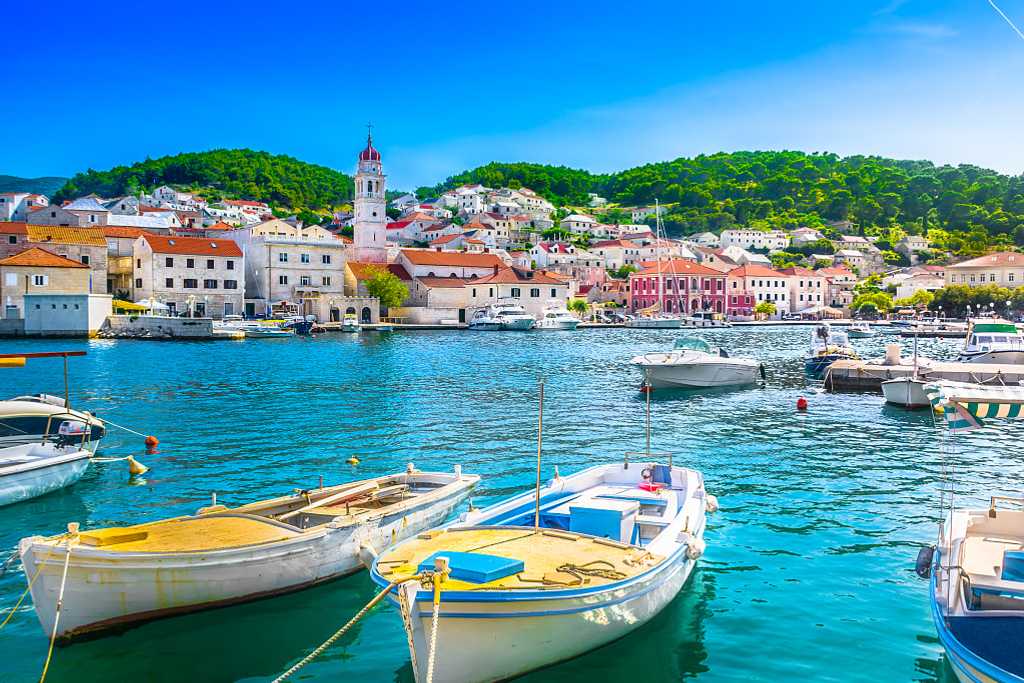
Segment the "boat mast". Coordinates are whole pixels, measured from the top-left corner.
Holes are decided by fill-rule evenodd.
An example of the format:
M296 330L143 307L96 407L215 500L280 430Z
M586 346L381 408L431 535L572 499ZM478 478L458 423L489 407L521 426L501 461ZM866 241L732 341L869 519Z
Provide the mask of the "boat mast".
M541 471L542 438L543 416L544 390L544 381L542 376L539 381L539 403L538 422L537 445L536 479L535 486L535 530L539 530L540 505Z
M658 282L658 293L659 315L664 315L664 287L665 283L662 276L661 261L661 243L660 238L661 232L660 211L657 197L656 199L656 217L655 240L655 252L657 264Z

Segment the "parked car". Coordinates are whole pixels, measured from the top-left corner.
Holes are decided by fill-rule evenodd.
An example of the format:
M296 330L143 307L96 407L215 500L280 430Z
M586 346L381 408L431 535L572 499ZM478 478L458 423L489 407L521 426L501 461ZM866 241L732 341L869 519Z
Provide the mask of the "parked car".
M797 321L802 320L802 315L795 313L787 313L782 316L781 320L786 321Z

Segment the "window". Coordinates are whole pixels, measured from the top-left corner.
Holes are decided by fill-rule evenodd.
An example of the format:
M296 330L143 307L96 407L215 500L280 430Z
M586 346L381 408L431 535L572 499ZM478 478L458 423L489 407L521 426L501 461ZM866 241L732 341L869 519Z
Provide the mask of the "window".
M279 255L279 262L283 263L287 263L288 261L288 254L284 252L280 252Z
M142 279L140 278L136 278L135 281L135 287L137 288L141 288L142 286Z
M190 258L186 259L186 268L190 268L190 269L195 267L195 259L193 258Z
M183 280L183 288L194 289L198 288L198 279L191 279L187 278Z
M322 279L322 285L325 286L331 286L331 277L329 276L323 276Z
M331 264L331 255L329 254L323 254L322 257L322 264Z
M166 257L165 260L165 267L166 267L170 268L174 266L174 259L171 257ZM141 268L141 263L139 265Z
M550 290L550 294L551 298L557 298L557 291L554 287Z
M18 278L17 274L13 273L7 273L5 279L5 286L16 286L18 283Z
M301 253L303 254L300 254L300 262L303 263L310 263L310 258L309 254L305 253Z
M1014 280L1014 273L1010 272L1012 273L1008 273L1008 280L1009 282L1013 282Z
M9 244L17 244L17 236L15 235L10 235L8 238Z
M223 280L223 289L237 289L237 281L233 280Z
M540 289L538 288L531 288L530 292L530 296L534 298L539 297L540 295Z
M288 276L286 275L280 275L279 278L279 284L282 285L287 285L288 283Z
M33 275L33 286L47 286L48 282L48 275Z
M204 289L217 289L217 279L204 279Z
M311 277L307 275L301 275L300 278L300 286L311 286Z
M214 269L215 267L215 263L214 259L208 259L206 262L206 268L209 269Z
M171 290L174 286L174 279L172 278L165 278L165 287ZM141 279L137 281L140 283L138 286L142 287L141 286Z
M227 260L226 263L226 269L229 270L234 270L234 261L232 260Z
M81 255L80 260L81 258L81 262L85 265L89 265L90 261L90 257L87 255Z

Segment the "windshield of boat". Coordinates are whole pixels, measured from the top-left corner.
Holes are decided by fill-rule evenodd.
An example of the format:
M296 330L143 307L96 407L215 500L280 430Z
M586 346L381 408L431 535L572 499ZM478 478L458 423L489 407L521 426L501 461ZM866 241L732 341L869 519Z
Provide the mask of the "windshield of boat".
M709 344L701 338L690 336L685 336L678 339L675 343L675 350L687 350L700 351L706 353L711 353L711 348Z

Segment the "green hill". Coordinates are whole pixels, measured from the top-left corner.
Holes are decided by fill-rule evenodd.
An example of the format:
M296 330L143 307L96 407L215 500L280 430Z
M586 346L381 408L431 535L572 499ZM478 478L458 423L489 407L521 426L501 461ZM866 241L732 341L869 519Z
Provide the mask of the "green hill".
M265 201L273 206L300 209L322 210L351 201L353 190L352 179L345 174L326 167L300 161L292 157L245 149L217 149L208 151L177 154L116 167L106 171L89 170L75 175L60 190L54 198L58 201L92 193L109 197L148 191L165 184L184 189L197 191L209 200L237 198Z
M28 178L6 175L0 175L0 192L23 192L43 194L49 197L59 190L67 181L66 177L50 177Z
M852 221L862 233L882 236L886 242L895 242L905 232L927 234L937 248L965 254L979 253L994 246L1024 245L1024 179L969 165L938 166L926 161L904 161L871 156L842 156L784 151L720 153L649 164L611 174L592 174L584 170L524 163L492 163L452 176L438 186L420 189L422 193L437 193L465 183L479 182L490 186L527 185L558 205L586 205L588 191L621 205L652 204L656 198L668 205L664 221L669 234L684 235L739 226L774 227L822 226L831 221ZM611 218L630 220L612 209L606 211Z

